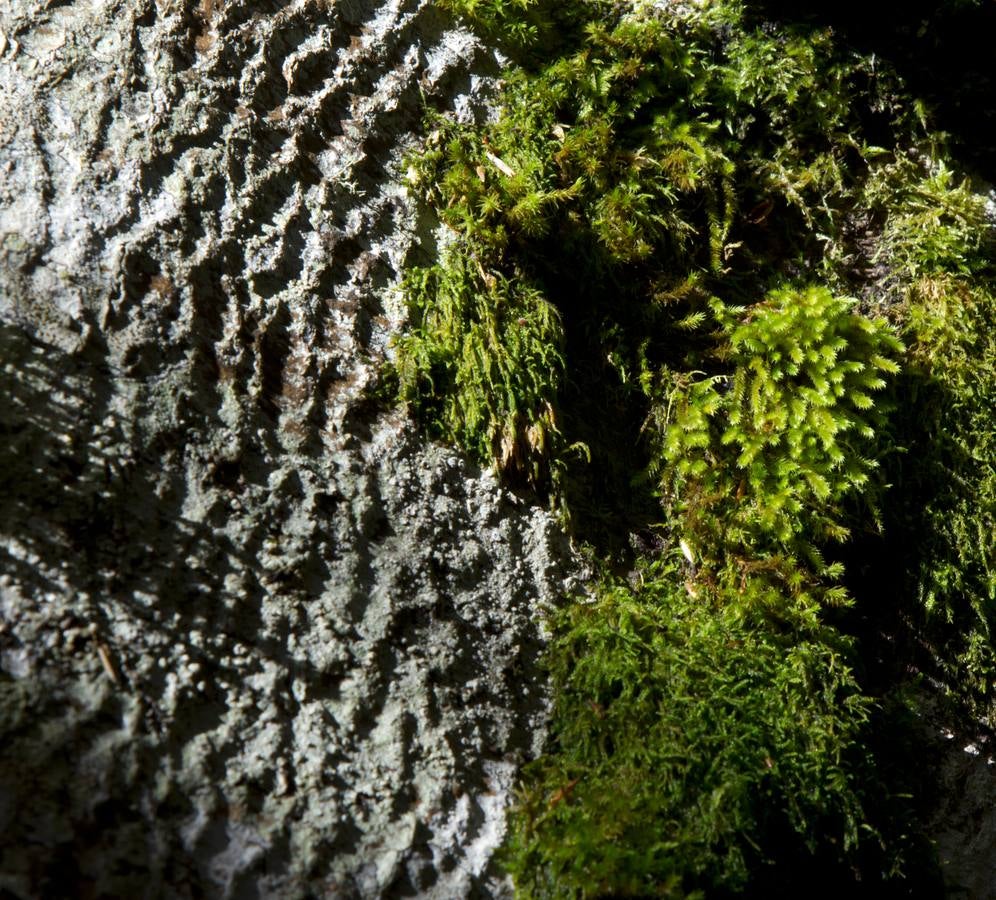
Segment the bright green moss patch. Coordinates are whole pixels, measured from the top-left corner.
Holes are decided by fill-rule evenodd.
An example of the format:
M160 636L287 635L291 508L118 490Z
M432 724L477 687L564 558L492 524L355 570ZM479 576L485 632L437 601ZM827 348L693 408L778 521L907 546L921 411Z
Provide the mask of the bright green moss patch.
M885 417L874 397L899 370L896 358L902 346L883 322L874 322L853 312L853 302L834 297L827 288L778 289L747 310L729 310L714 302L715 314L727 339L719 351L730 368L729 374L675 379L679 385L671 394L656 467L664 484L665 509L699 570L699 579L751 594L773 616L816 625L822 605L844 603L847 594L834 582L843 573L840 565L826 565L820 548L848 537L841 501L867 486L876 464L870 456Z
M694 381L673 399L675 408L662 445L663 471L674 480L673 494L689 498L681 504L681 513L699 512L697 498L726 505L712 515L730 525L720 543L741 545L748 554L769 546L789 547L799 535L824 541L846 537L846 529L831 517L843 497L867 484L874 461L864 457L885 419L874 398L886 385L885 378L899 371L895 358L902 347L884 322L874 322L853 312L854 302L835 297L824 287L809 287L803 290L777 289L747 311L716 308L729 341L724 354L733 366L730 374Z
M916 667L944 680L980 709L992 698L996 457L991 420L996 404L996 295L992 225L929 126L929 113L882 63L843 48L829 31L750 27L734 0L718 0L676 17L645 3L549 3L544 0L450 0L447 4L522 61L507 73L496 120L473 127L432 116L426 146L411 159L410 187L436 214L449 235L434 264L411 270L403 281L413 326L396 344L392 384L432 436L451 441L550 502L602 571L592 595L556 612L549 660L556 707L551 751L527 770L506 859L525 896L676 896L800 890L796 876L813 867L842 890L895 891L905 867L928 866L928 859L902 860L913 822L869 760L876 698L858 677L881 629L919 628L910 641L932 649L899 659L891 690Z

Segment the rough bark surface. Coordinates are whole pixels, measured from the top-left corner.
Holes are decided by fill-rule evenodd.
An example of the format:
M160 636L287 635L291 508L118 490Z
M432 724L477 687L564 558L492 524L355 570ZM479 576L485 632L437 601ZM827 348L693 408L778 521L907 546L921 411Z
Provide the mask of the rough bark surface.
M480 113L497 60L422 0L13 0L0 6L0 874L0 895L20 897L216 897L490 896L508 891L493 863L517 766L542 743L546 705L536 660L543 641L537 610L561 595L572 563L550 517L518 501L453 452L420 444L402 417L376 417L363 399L400 316L390 312L390 285L423 229L398 182L400 156L420 124L424 99L464 116Z

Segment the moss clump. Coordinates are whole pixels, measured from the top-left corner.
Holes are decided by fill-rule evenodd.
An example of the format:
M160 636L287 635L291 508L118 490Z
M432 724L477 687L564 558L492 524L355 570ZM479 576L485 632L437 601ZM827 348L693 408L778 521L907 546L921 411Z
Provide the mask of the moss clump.
M551 500L603 570L592 602L578 600L557 614L549 664L556 696L555 743L527 774L506 857L523 894L543 896L690 895L793 887L792 873L817 864L833 883L885 891L903 865L906 826L867 763L872 698L857 677L867 645L853 639L876 596L844 566L849 536L892 549L858 568L879 568L893 622L915 620L930 631L936 658L915 661L953 679L967 666L968 693L984 704L996 669L992 652L994 464L989 418L996 395L991 233L978 198L953 176L942 138L927 131L928 113L880 63L840 47L828 30L751 27L738 2L717 0L676 18L647 3L550 4L542 0L450 0L448 5L512 48L522 65L507 75L497 120L475 127L432 116L425 151L412 159L410 188L434 209L452 237L434 265L409 271L404 284L414 326L397 344L393 384L432 435L453 441ZM636 558L625 549L632 533L644 549Z
M508 850L515 881L525 896L691 896L703 890L743 890L757 866L794 852L812 852L832 834L837 840L836 859L846 858L859 842L864 814L856 780L865 765L858 742L869 711L841 652L819 639L799 639L758 627L744 605L721 593L687 590L688 569L680 558L661 560L642 571L639 591L615 582L601 585L596 602L575 604L560 613L551 658L559 693L554 721L561 747L532 765Z
M993 638L996 621L996 445L993 422L996 397L996 286L976 291L960 279L924 277L912 288L916 314L910 323L913 357L904 385L907 410L915 409L918 417L902 417L900 436L912 456L903 469L904 484L917 492L895 508L893 534L907 536L903 558L910 591L919 603L923 634L937 644L932 660L921 663L927 670L936 667L946 683L970 700L979 713L993 719L996 678Z
M563 448L550 398L557 396L564 372L563 337L558 310L524 279L478 273L475 260L455 248L437 266L412 271L403 285L410 299L413 327L397 344L398 393L403 400L418 404L434 435L455 440L482 459L493 459L506 474L517 473L538 487L559 470L556 466Z
M755 600L774 616L817 625L822 605L843 603L847 594L832 582L842 574L841 566L825 564L820 548L849 536L841 504L849 494L867 487L877 462L868 457L886 417L873 397L899 369L895 359L902 347L887 326L854 313L853 302L834 297L826 287L810 287L803 290L778 289L746 311L713 306L727 340L719 349L732 371L728 374L695 379L674 389L657 459L669 516L699 569L699 579L726 585L745 594L750 583Z
M883 288L899 296L898 317L909 345L903 376L898 385L893 439L906 452L890 458L887 475L898 486L886 511L885 560L878 574L902 587L894 602L910 621L909 642L927 650L915 654L916 665L936 676L980 715L993 717L996 682L993 629L996 619L996 441L993 423L996 398L996 228L987 214L985 200L937 159L915 168L916 177L898 177L894 171L868 193L887 197L879 256L884 269Z

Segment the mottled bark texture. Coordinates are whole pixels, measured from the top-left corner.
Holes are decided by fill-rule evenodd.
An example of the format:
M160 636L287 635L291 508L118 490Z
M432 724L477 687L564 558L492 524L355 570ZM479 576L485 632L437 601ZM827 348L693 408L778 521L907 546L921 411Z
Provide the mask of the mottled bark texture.
M479 115L499 63L424 0L10 0L0 6L0 895L19 897L304 897L501 895L508 890L493 863L517 766L543 741L545 698L536 658L543 642L538 609L562 593L570 564L550 517L514 498L452 451L423 445L402 416L379 414L363 399L403 314L390 286L430 232L399 186L400 157L420 128L424 100L463 116Z

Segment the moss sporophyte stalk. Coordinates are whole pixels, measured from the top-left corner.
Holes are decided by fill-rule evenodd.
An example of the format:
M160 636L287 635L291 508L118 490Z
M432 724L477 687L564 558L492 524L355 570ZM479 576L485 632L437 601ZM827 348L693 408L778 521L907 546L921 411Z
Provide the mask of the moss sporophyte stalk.
M548 664L556 701L549 752L527 768L504 857L522 896L691 896L792 889L800 876L884 895L919 861L906 852L916 835L909 804L875 774L874 731L890 689L867 682L868 616L916 631L934 654L902 660L902 671L927 670L977 711L991 703L994 664L989 624L996 604L996 465L991 418L996 402L993 225L920 105L885 64L847 48L828 30L755 22L744 4L723 0L669 11L665 4L523 0L452 0L443 4L518 61L505 75L494 120L471 126L429 113L425 145L411 158L409 188L450 231L445 250L403 279L412 326L396 343L390 382L430 435L452 442L551 503L600 569L591 601L570 601L553 614Z

